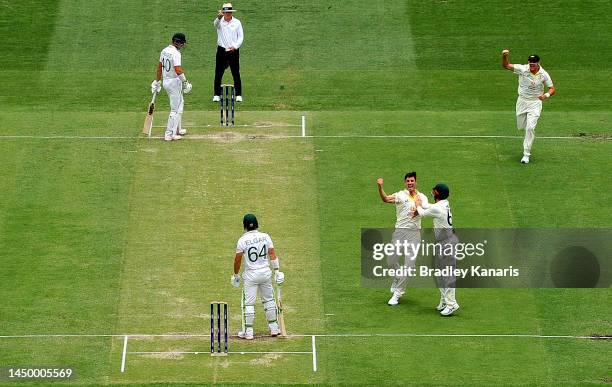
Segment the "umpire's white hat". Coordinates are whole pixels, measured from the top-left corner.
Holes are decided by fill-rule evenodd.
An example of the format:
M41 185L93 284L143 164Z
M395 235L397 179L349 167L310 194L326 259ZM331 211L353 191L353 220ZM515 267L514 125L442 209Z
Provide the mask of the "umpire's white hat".
M231 3L224 3L222 7L222 12L235 12L235 8L234 10Z

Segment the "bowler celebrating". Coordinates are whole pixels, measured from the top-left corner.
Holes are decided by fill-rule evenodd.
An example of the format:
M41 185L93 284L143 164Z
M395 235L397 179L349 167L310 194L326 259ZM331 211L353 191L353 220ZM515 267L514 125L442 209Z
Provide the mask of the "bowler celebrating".
M405 175L404 180L405 189L397 192L391 195L387 195L383 188L384 179L380 178L377 179L378 190L381 200L386 203L395 204L396 208L396 221L395 230L392 237L392 243L399 241L409 243L413 248L409 249L410 253L404 257L404 265L401 267L399 261L400 257L396 256L390 257L389 267L396 269L414 267L416 258L414 252L421 243L421 216L413 216L416 209L416 201L418 196L423 207L427 207L427 197L423 194L417 191L416 172L410 172ZM400 298L404 295L407 284L407 276L403 275L397 275L392 282L391 289L392 297L388 300L388 305L393 306L398 304Z
M555 94L555 89L551 78L547 72L540 66L540 59L538 55L529 55L527 65L513 64L508 63L509 50L505 49L502 52L502 65L505 69L510 70L519 76L518 97L516 105L517 126L519 130L525 130L525 136L523 146L523 156L520 163L528 164L530 160L531 148L535 138L535 128L542 109L542 102ZM548 90L544 92L545 85Z
M277 321L277 311L272 284L272 272L270 265L276 273L275 278L276 284L284 283L284 274L279 271L279 260L275 253L274 245L269 235L258 231L258 221L254 214L246 214L243 219L244 233L237 242L236 252L234 262L234 273L231 278L232 286L239 287L241 278L239 274L242 262L244 261L245 267L242 277L244 281L243 302L244 307L243 314L245 323L243 331L239 332L238 337L250 340L254 338L253 325L255 314L254 306L258 289L260 292L260 296L268 323L271 336L279 336L279 327Z

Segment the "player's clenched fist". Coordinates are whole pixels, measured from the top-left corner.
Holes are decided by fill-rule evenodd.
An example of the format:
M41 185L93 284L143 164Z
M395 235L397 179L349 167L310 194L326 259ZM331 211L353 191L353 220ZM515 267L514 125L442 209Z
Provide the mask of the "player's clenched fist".
M509 55L509 50L507 49L503 49L502 51L502 55Z
M377 180L377 184L381 186L382 186L384 182L383 178L378 178Z

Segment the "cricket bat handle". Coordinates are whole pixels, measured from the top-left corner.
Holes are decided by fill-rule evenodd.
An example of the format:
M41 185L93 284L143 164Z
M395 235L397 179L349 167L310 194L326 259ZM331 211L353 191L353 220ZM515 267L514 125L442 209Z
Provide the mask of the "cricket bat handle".
M152 114L152 111L151 111L154 106L156 101L157 91L153 93L152 99L150 104L149 113L150 114Z

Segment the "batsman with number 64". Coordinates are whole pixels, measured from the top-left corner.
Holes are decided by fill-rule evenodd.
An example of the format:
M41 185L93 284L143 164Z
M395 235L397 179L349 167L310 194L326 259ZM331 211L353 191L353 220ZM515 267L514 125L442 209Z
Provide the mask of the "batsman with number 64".
M258 290L263 305L271 336L276 337L280 333L284 334L284 323L277 307L274 295L272 270L275 272L274 280L278 286L284 282L284 274L279 271L280 265L279 260L276 255L273 243L269 235L258 230L258 220L254 214L246 214L243 219L244 234L238 239L234 261L234 273L231 278L231 284L235 287L240 287L241 278L240 271L243 260L245 268L242 274L242 279L244 280L242 301L243 325L242 330L237 334L241 338L249 340L254 338L253 324L255 317L255 303ZM279 330L279 321L281 326Z

